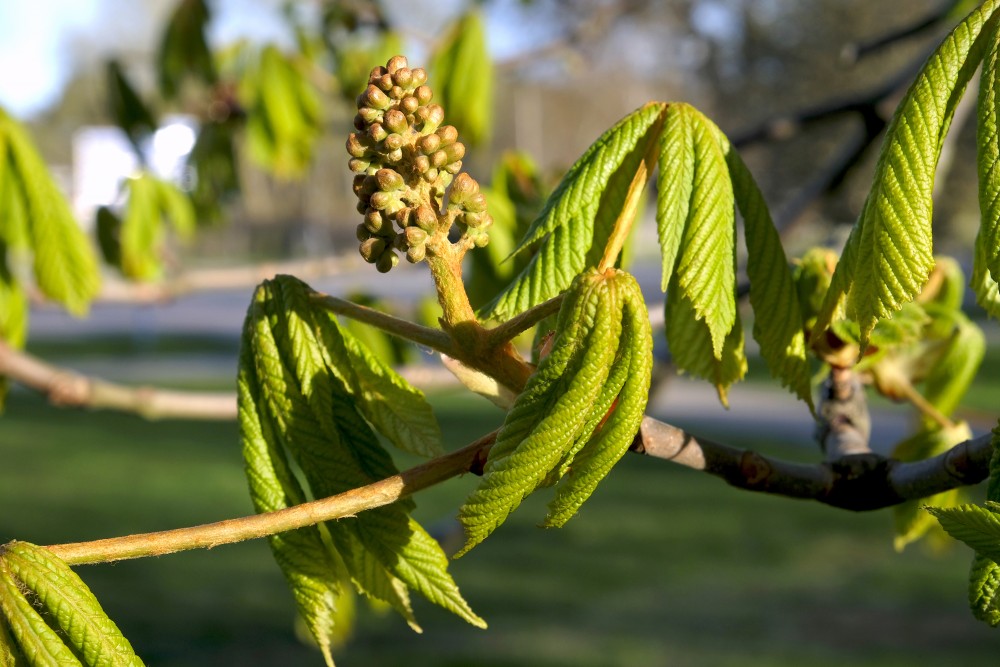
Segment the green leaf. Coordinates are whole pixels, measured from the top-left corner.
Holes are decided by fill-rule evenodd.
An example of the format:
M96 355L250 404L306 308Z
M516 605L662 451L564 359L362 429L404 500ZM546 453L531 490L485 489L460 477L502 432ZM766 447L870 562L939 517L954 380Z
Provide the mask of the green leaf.
M991 444L993 452L991 458L989 466L989 477L986 494L986 499L995 502L1000 502L1000 422L997 426L993 428L991 435Z
M995 27L990 31L982 68L977 108L977 160L979 201L982 219L979 233L983 240L983 248L986 252L985 263L994 282L1000 280L1000 135L998 131L998 117L1000 101L997 96L1000 85L1000 31Z
M651 328L640 288L632 276L620 271L616 276L622 298L622 330L617 357L611 368L604 395L610 394L615 403L605 400L598 400L591 409L591 417L600 417L604 424L585 428L584 433L593 433L579 451L573 455L549 505L549 512L542 526L561 526L573 516L594 491L598 484L629 449L641 424L648 399L653 365Z
M84 582L63 562L46 549L24 542L13 542L5 545L2 553L3 567L29 590L58 626L61 633L88 667L118 667L143 664L113 621L109 618ZM20 644L24 647L24 638L18 637Z
M2 603L0 603L0 667L20 667L26 664L24 657L11 634L7 623L2 612ZM0 591L0 598L4 594Z
M590 433L581 432L588 423L596 425L590 413L608 378L621 332L621 303L616 284L594 269L575 279L561 306L556 334L551 351L541 362L507 415L488 456L481 482L458 511L467 542L455 557L463 555L492 533L525 498L542 484L580 437L589 439Z
M213 85L217 79L214 58L208 46L206 38L206 30L211 18L210 10L205 0L180 0L170 17L160 43L157 55L157 71L160 90L166 100L172 100L177 98L184 80L189 77Z
M69 311L77 315L84 315L99 286L99 276L96 258L84 233L73 217L68 204L51 177L23 127L0 110L0 131L7 149L7 156L2 156L7 162L4 179L10 181L6 204L24 217L25 227L19 232L17 224L11 225L10 212L0 214L5 237L15 246L22 235L29 241L33 254L35 279L40 290L48 297L63 304Z
M10 634L17 643L17 647L25 657L27 663L33 667L47 666L56 667L69 667L82 664L53 629L48 626L45 620L25 597L19 585L14 579L6 564L0 559L0 615L9 628Z
M268 537L270 548L292 591L299 614L322 651L328 664L332 665L330 647L337 632L335 625L341 592L340 581L347 577L342 562L326 547L318 528L313 526ZM285 454L274 434L274 426L262 411L262 400L250 345L251 328L247 327L244 331L240 357L238 384L239 422L247 477L255 510L259 513L274 511L302 503L306 498L301 486L291 471Z
M576 276L583 271L592 248L603 249L612 225L619 214L630 183L650 145L656 138L663 104L651 103L630 114L602 135L572 167L549 198L539 217L535 220L515 251L519 254L537 243L537 252L518 276L484 311L488 317L505 319L556 296L570 285ZM607 189L612 181L617 186Z
M197 139L188 158L187 165L194 170L194 184L190 194L192 201L197 212L197 222L201 224L219 222L223 215L223 204L239 194L241 187L234 144L235 120L228 118L220 122L209 122L202 125L199 131Z
M154 176L146 171L127 181L128 199L127 207L120 231L121 265L122 273L128 278L145 281L158 279L162 272L161 256L163 240L163 231L157 184Z
M676 281L676 290L686 298L696 319L704 323L709 333L714 356L718 360L722 358L723 346L736 321L734 257L735 243L735 219L734 196L718 129L693 107L685 104L669 104L666 110L660 149L660 176L657 214L663 264L662 286L665 291Z
M926 510L936 517L948 534L967 545L984 556L1000 563L1000 514L988 507L970 504L966 504L955 508L926 507Z
M969 604L975 617L993 627L1000 625L1000 566L996 562L977 553L974 557L970 573L969 592Z
M798 294L780 238L772 220L763 196L749 171L737 152L726 142L724 148L737 206L744 219L747 249L747 271L750 283L749 297L754 313L753 335L760 345L761 353L772 375L813 408L809 364L807 360L803 318L799 305Z
M956 106L981 59L996 19L992 16L997 6L996 1L985 3L959 24L930 57L900 104L889 126L877 165L874 183L840 261L815 335L827 327L841 298L846 294L846 314L859 323L862 350L877 321L886 318L919 294L933 266L931 221L933 185L937 161Z
M933 505L939 507L954 507L962 504L965 495L957 488L918 501L912 500L896 505L893 509L895 532L894 546L897 551L901 551L909 544L925 536L934 529L940 529L940 524L926 512L922 511L922 505ZM897 444L892 452L892 458L902 461L915 461L929 458L949 450L956 445L973 437L967 422L959 422L950 428L924 429Z
M925 380L924 397L945 416L950 416L966 394L979 369L985 353L986 344L984 335L980 327L966 317L961 311L956 310L948 313L948 320L953 326L951 334L945 342L941 356L931 369Z
M259 286L248 314L244 336L247 346L241 365L247 369L247 387L259 386L259 394L241 400L241 405L256 404L256 418L248 417L250 434L254 423L261 424L261 441L267 445L266 459L281 462L280 478L293 479L283 456L290 455L302 472L313 497L327 497L396 474L396 468L359 411L353 392L359 385L353 380L344 380L350 368L343 366L345 340L335 338L341 333L326 313L314 311L310 300L312 292L304 283L288 276L280 276ZM408 516L413 501L405 500L367 511L348 521L328 522L324 524L352 580L364 594L389 602L413 624L406 587L412 588L470 622L480 626L483 621L473 614L444 567L448 561L438 545ZM292 486L286 480L281 488Z
M121 270L122 255L121 244L121 231L122 221L108 206L100 206L97 210L95 217L96 234L101 253L106 263Z
M6 261L7 252L5 243L0 239L0 339L12 348L19 349L23 348L28 330L29 307L27 298L23 290L10 273ZM0 373L0 413L3 413L8 387L8 380Z
M156 131L158 125L152 113L130 83L120 63L113 58L107 62L108 90L108 110L114 122L127 136L140 162L144 161L144 154L141 146L142 142Z
M444 109L450 122L457 127L463 140L473 146L487 144L492 126L493 94L493 68L487 45L487 37L482 13L476 9L462 14L451 26L432 57L430 68L431 80L440 104Z
M987 247L987 241L981 228L975 240L973 270L970 285L976 296L977 303L986 311L988 315L996 319L1000 319L1000 285L992 277L987 266L988 256L991 251Z
M744 337L741 321L737 318L733 327L724 341L721 358L716 357L708 328L702 321L698 320L690 299L678 289L675 278L668 289L665 307L665 333L673 362L681 373L689 373L712 382L715 386L722 404L728 406L728 388L734 383L742 379L747 371L747 363L744 351Z

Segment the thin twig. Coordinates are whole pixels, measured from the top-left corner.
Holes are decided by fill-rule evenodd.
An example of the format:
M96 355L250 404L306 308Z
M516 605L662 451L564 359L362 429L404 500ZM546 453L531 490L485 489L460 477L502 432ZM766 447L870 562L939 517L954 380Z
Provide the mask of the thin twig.
M525 311L519 315L487 331L487 339L489 347L496 347L514 338L551 315L558 312L564 296L561 294Z
M315 305L381 329L391 334L445 354L452 355L456 354L455 346L450 336L442 330L426 327L338 297L317 293L312 300Z

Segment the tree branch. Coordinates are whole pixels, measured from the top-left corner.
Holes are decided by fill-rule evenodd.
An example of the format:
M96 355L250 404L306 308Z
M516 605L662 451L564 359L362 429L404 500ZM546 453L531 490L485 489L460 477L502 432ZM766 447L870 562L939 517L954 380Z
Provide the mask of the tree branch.
M494 347L509 341L549 316L558 312L564 296L561 294L533 307L493 328L487 330L487 340L489 346Z
M391 334L448 355L456 355L457 351L450 335L441 330L425 327L401 318L396 317L375 309L360 305L338 297L317 293L313 298L313 303L322 308L379 328Z
M0 374L45 395L53 405L61 406L109 409L138 414L148 419L182 418L212 420L233 420L236 415L236 398L234 392L209 392L175 391L145 386L133 387L107 381L48 364L27 353L16 350L0 339Z
M815 465L790 463L696 437L681 429L646 416L631 448L633 452L667 460L720 477L733 487L795 498L812 499L836 507L857 511L874 510L981 481L987 477L992 448L989 434L961 443L942 455L918 462L903 463L872 454L852 455ZM388 478L341 494L277 511L192 527L85 542L52 545L47 548L71 565L89 564L160 555L238 542L342 518L391 503L463 473L481 474L489 451L496 437L497 430L465 447Z

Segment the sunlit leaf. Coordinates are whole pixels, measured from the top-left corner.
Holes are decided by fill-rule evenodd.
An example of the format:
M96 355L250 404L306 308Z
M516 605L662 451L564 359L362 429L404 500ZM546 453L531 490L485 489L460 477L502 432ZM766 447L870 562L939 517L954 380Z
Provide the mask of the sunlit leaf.
M1000 562L1000 506L987 500L987 506L968 504L952 508L927 507L926 510L936 517L946 531L954 538L963 542L977 552L996 562Z
M827 327L840 300L846 295L846 314L859 323L862 350L877 321L886 318L919 294L933 265L931 224L934 177L938 158L955 109L984 52L995 23L996 2L987 2L960 23L931 56L900 104L889 127L877 165L875 179L858 221L850 236L818 323L816 335Z
M521 273L484 311L489 317L508 318L557 295L571 284L575 276L585 268L593 248L603 249L614 221L619 215L632 179L648 150L651 141L655 141L662 104L650 103L627 116L600 137L572 167L549 198L541 213L531 226L515 252L519 253L536 246L536 253Z

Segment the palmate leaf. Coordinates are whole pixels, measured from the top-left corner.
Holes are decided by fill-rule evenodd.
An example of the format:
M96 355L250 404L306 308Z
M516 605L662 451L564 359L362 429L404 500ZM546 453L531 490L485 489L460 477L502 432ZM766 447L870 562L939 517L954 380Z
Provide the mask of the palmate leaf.
M440 103L447 111L449 122L456 126L464 140L471 145L480 145L488 142L492 125L493 95L493 73L492 60L489 54L484 19L480 11L474 10L462 14L450 27L431 60L430 73Z
M83 315L99 287L99 276L96 258L86 237L73 217L68 204L51 177L23 127L0 110L0 145L6 146L6 153L0 156L4 164L5 195L7 210L0 212L0 226L4 236L13 246L24 238L32 249L35 280L40 290L48 297L63 304L71 313ZM16 224L18 215L22 216L23 228Z
M975 617L993 627L1000 625L1000 566L993 560L977 553L974 557L970 571L969 604Z
M241 391L241 422L246 420L244 442L253 457L266 460L247 469L264 480L250 483L278 495L280 502L292 502L304 492L288 469L287 456L294 460L302 472L313 497L324 497L362 486L396 473L392 461L359 411L359 402L391 400L401 395L402 387L384 396L357 379L345 363L367 363L369 356L346 353L347 343L332 317L311 307L312 291L302 282L284 275L260 285L249 310L244 333L245 352L241 356L241 371L248 388ZM470 622L483 627L483 621L471 611L446 570L447 558L433 539L408 515L414 504L407 500L359 514L354 519L323 524L335 548L334 561L343 563L346 573L362 593L391 604L415 626L406 589L410 587ZM328 639L336 593L332 579L313 576L317 583L312 589L312 580L301 585L297 598L314 609L312 628ZM291 544L296 574L311 575L302 564L311 556ZM358 387L365 387L366 397L360 399ZM319 548L312 537L312 552Z
M946 322L952 325L952 330L946 342L942 355L930 370L925 380L924 397L944 415L950 416L966 394L979 369L985 354L986 346L985 337L981 328L958 310L947 311Z
M931 224L934 175L942 144L957 105L986 48L986 44L996 22L994 15L998 2L985 3L961 22L930 57L900 104L889 127L876 168L875 180L858 221L849 238L814 333L818 337L830 323L841 299L846 295L846 314L859 324L862 349L867 345L868 338L877 321L887 317L919 294L933 266Z
M628 187L658 133L660 115L665 105L651 102L627 116L602 135L571 168L547 201L545 206L520 243L515 254L537 245L536 253L518 276L484 311L486 316L505 319L560 294L586 266L592 248L603 248L628 193Z
M84 582L63 562L46 549L24 542L14 542L6 544L0 552L0 577L4 590L0 594L0 605L21 649L31 664L49 664L42 656L59 661L67 659L56 644L66 642L74 650L68 654L70 662L57 664L79 664L77 656L89 667L118 667L143 664L113 621L109 618ZM46 613L59 632L44 629L45 621L24 597L26 591Z

